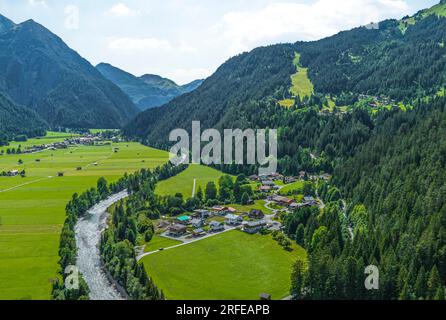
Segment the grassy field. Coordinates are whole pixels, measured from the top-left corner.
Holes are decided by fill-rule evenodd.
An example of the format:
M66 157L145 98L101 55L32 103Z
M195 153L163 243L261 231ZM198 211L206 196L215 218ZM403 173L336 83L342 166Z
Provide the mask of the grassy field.
M20 147L21 145L22 149L26 147L30 147L34 145L42 145L65 140L66 138L70 138L78 136L77 134L66 133L52 132L48 132L46 136L45 137L29 139L27 141L23 142L14 142L16 141L11 142L9 146L6 146L0 147L0 151L4 150L5 154L8 148L13 148L17 149L19 145Z
M161 248L166 248L177 245L182 243L181 241L175 240L168 238L156 235L155 235L150 242L145 245L145 252L150 252L155 251Z
M280 191L279 193L282 195L286 195L291 192L303 192L304 182L302 181L296 181L296 182L285 185Z
M308 76L308 68L302 68L300 65L300 54L296 53L293 63L296 66L297 72L291 77L292 81L292 86L290 90L293 96L300 96L301 98L310 96L313 93L314 89L313 85L310 80Z
M148 273L163 291L168 299L187 299L200 300L209 299L213 300L226 299L234 300L247 299L258 300L261 293L270 293L273 299L279 300L289 295L291 267L298 258L306 260L306 253L302 248L295 246L291 252L285 251L271 236L249 235L240 231L231 231L226 233L209 238L181 247L156 253L143 258L144 265Z
M294 58L293 63L296 68L296 73L291 76L292 85L290 89L290 94L294 97L300 96L302 98L311 96L314 91L314 87L310 80L308 76L308 68L304 68L300 66L300 54L296 53ZM284 99L277 102L283 107L290 108L295 105L294 99Z
M157 184L156 191L157 195L173 195L177 193L183 194L184 198L188 198L192 196L194 181L196 178L196 188L195 192L197 192L200 185L204 194L205 188L208 182L214 181L218 188L218 179L224 174L219 171L209 167L200 165L190 165L186 170L179 174L167 180L161 182Z
M168 153L133 143L120 143L107 146L82 146L56 151L44 151L36 154L6 155L0 156L0 170L26 169L27 178L15 177L0 177L0 299L48 299L50 295L50 279L54 277L57 270L59 234L65 217L64 207L75 192L82 192L95 185L99 177L103 176L109 181L115 181L126 172L131 173L141 168L152 168L168 161ZM20 145L43 144L63 140L66 136L53 133L43 139L32 139ZM117 154L112 151L115 146L120 149ZM58 172L64 172L64 177L57 177ZM22 165L17 164L19 159L23 161ZM76 167L82 167L82 171L77 171ZM93 165L97 161L97 166Z
M250 205L246 205L232 204L228 206L232 207L236 209L240 212L248 212L254 209L262 210L264 214L271 214L272 212L271 210L265 207L265 200L256 200L254 204Z

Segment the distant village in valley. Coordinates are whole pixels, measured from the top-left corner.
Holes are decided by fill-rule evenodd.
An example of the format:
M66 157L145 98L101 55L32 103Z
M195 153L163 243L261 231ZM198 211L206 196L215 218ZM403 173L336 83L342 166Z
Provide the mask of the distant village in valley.
M7 154L34 154L48 150L53 151L67 149L71 147L80 146L109 145L113 142L123 142L122 138L115 136L108 137L103 135L102 133L87 133L60 141L44 144L37 144L30 146L21 147L23 146L19 144L17 148L11 147L7 147L0 151L0 156ZM14 169L12 170L4 171L0 172L0 176L9 177L13 177L20 176L25 177L26 173L25 170L20 170ZM18 166L24 164L19 160ZM63 173L58 173L58 176L63 176ZM40 162L40 158L34 161ZM117 152L117 148L113 151ZM78 166L77 170L80 170Z

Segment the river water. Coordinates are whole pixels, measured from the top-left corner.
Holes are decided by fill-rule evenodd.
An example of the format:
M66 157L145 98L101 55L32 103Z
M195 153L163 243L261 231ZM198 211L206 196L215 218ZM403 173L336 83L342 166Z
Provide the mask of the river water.
M108 213L106 211L108 207L128 196L127 190L113 195L91 208L84 217L80 218L75 226L76 240L78 251L77 261L76 264L82 274L90 289L90 300L121 300L126 299L120 293L116 286L109 280L105 271L102 266L99 249L99 245L101 237L101 233L106 229Z

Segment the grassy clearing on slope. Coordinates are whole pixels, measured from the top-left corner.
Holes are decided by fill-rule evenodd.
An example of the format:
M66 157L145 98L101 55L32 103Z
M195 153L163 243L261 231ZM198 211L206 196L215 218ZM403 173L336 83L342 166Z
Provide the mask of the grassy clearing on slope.
M296 74L292 75L291 80L292 78L292 86L290 90L293 96L300 96L301 98L310 96L313 93L314 89L313 85L310 80L308 76L308 68L302 68L300 65L300 54L296 53L293 63L296 67L297 71Z
M186 170L175 176L167 180L161 182L157 184L156 190L156 194L165 196L168 195L175 195L176 193L180 193L186 198L191 198L193 189L194 179L196 179L196 188L195 192L198 192L198 188L201 187L204 194L207 183L212 181L218 186L218 182L219 178L224 174L216 169L201 165L190 165Z
M80 193L95 185L99 177L103 176L109 181L116 181L126 172L131 173L141 168L153 168L166 162L169 156L166 152L148 148L136 143L122 143L106 146L81 146L65 150L45 151L36 154L8 155L0 156L0 170L25 169L28 177L0 177L0 203L0 299L49 299L51 287L49 279L56 276L58 256L59 235L65 216L65 206L75 192ZM27 142L37 144L64 140L65 137L52 134L34 143L33 139ZM57 177L57 172L64 172L64 177ZM120 149L118 153L113 152L113 146ZM23 165L18 165L18 159L23 159ZM82 171L77 171L76 167L82 167ZM92 165L97 162L97 166Z
M160 252L147 256L142 260L147 272L154 280L158 287L162 289L168 299L218 300L223 299L235 300L248 299L258 300L261 293L270 293L275 300L281 299L289 294L291 269L297 259L306 259L305 250L297 246L293 246L293 251L287 252L275 241L269 236L249 235L240 231L231 231L177 248Z

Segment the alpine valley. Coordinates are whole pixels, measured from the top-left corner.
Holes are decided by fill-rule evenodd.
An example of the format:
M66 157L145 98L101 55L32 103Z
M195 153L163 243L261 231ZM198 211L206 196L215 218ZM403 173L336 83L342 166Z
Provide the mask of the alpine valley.
M222 64L209 78L181 86L161 76L148 74L138 77L104 62L94 67L47 29L32 20L17 24L0 15L0 236L0 299L45 299L80 300L113 296L137 300L333 300L446 300L446 0L403 19L391 19L348 30L317 41L273 44L239 54ZM278 129L278 173L258 177L258 165L216 164L209 166L194 164L172 165L169 161L169 133L178 127L190 132L193 121L201 121L201 129ZM82 276L77 290L65 286L66 270L74 265L80 267ZM102 224L91 213L96 212L109 227L100 234L79 229L90 223L101 231ZM365 285L375 269L379 274L371 288ZM178 309L185 314L209 311L185 308ZM91 242L97 250L84 251ZM109 282L111 277L120 290Z

